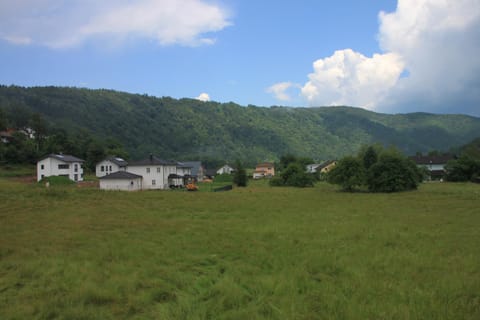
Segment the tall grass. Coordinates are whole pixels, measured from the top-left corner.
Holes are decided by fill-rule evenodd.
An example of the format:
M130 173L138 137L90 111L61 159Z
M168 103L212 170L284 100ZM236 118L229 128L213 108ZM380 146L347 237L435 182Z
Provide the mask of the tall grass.
M272 188L260 181L227 193L148 191L134 193L110 192L72 186L53 186L48 189L36 184L24 184L0 179L0 319L374 319L480 319L480 187L472 184L424 184L418 191L396 194L351 194L339 192L332 186L323 183L308 189Z

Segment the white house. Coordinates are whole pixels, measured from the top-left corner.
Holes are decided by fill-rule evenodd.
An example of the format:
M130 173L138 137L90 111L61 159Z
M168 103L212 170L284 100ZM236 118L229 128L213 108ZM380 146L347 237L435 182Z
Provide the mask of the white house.
M127 167L127 172L142 176L142 189L169 189L169 180L168 178L170 174L177 174L177 162L163 160L156 157L150 154L150 157L146 159L129 163Z
M416 163L418 167L422 167L427 169L430 175L428 178L430 180L442 180L444 176L445 172L445 167L448 161L454 159L453 155L447 154L443 155L439 155L423 156L422 155L410 157L410 159Z
M113 190L134 191L142 189L142 183L143 177L135 174L124 171L119 171L103 176L99 178L100 189L107 190Z
M82 163L85 161L70 155L56 154L50 154L40 159L37 163L37 181L39 181L45 177L54 176L63 176L67 177L71 180L76 181L83 181L83 172Z
M231 174L234 170L233 168L226 164L220 168L215 172L218 174Z
M121 158L117 157L109 157L105 159L96 164L96 176L98 177L102 177L118 171L126 171L127 169L128 162Z

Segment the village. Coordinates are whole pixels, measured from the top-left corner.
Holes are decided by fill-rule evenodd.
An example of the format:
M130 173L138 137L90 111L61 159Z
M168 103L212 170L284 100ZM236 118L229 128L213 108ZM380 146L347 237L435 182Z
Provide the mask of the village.
M236 170L233 166L226 164L219 168L213 169L207 169L203 166L201 161L177 161L165 160L151 154L150 156L144 159L135 161L127 161L120 157L110 156L97 163L95 167L95 174L99 182L99 190L119 190L128 191L182 189L194 190L196 182L211 181L216 175L231 174ZM36 166L37 170L37 181L52 176L63 176L75 182L82 182L84 178L83 160L72 155L58 154L49 154L38 161ZM428 171L428 180L442 180L447 162L453 158L442 154L441 156L418 156L410 157L417 165ZM267 179L275 176L275 162L263 162L256 165L250 176L253 179ZM307 173L317 173L325 174L337 165L337 160L328 160L320 163L309 164L304 168Z

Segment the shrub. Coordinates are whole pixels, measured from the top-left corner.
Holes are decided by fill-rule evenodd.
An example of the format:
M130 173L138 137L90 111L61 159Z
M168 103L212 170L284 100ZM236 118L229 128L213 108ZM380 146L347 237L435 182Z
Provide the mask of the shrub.
M347 156L340 160L337 164L327 175L327 181L333 184L337 184L341 186L343 190L348 191L354 191L358 187L364 184L365 180L365 171L364 167L362 163L357 157Z
M414 163L408 159L398 154L385 153L387 154L382 154L377 162L371 166L367 173L367 185L369 190L373 192L395 192L416 189L421 179L421 174Z

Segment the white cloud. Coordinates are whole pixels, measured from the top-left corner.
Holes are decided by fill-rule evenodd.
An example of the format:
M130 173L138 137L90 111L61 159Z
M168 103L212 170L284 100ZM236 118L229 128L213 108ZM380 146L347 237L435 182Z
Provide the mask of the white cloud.
M408 111L453 112L463 112L480 115L480 42L480 2L476 0L398 0L396 12L379 14L379 44L383 52L367 57L350 49L336 51L332 56L320 59L314 62L314 72L308 75L309 81L301 88L301 96L311 105L345 105L360 106L379 111L401 112ZM465 108L461 110L457 106Z
M292 88L298 87L300 86L291 82L280 82L269 87L267 90L268 93L272 93L277 100L284 101L289 101L291 100L291 96L287 91Z
M403 69L403 63L401 59L398 55L392 53L386 54L375 54L371 59L350 49L336 51L331 57L320 59L314 62L314 72L308 76L310 80L302 87L301 92L302 96L307 99L309 105L344 105L361 106L369 109L374 108L376 101L384 96L396 83Z
M76 46L88 40L98 38L116 43L121 43L126 40L141 38L155 41L162 45L178 44L192 46L215 43L215 38L204 35L219 31L230 25L228 11L217 5L211 4L203 0L139 0L135 1L123 0L73 0L69 1L55 0L19 0L0 3L0 38L13 43L20 43L14 39L30 39L29 43L44 45L55 48L60 48Z
M210 97L209 94L205 93L202 93L197 97L195 99L205 102L210 101Z

